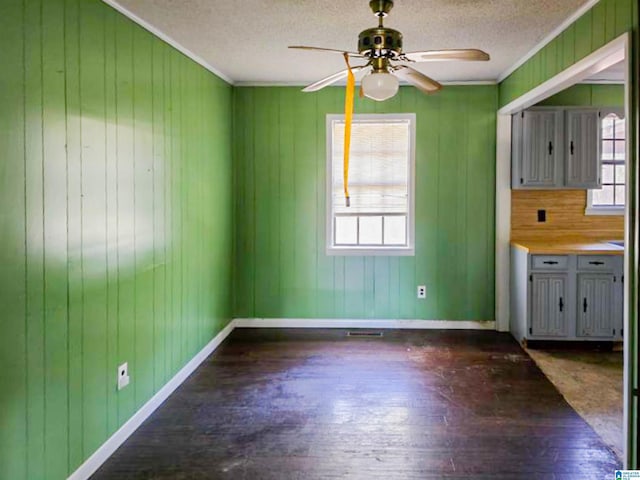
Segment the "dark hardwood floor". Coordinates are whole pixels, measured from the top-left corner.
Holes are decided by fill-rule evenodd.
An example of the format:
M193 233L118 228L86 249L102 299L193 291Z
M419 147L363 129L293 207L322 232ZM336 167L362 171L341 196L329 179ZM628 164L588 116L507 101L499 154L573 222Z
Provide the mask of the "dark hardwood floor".
M313 479L598 479L612 478L619 461L594 432L572 409L509 334L475 331L384 331L384 338L347 338L346 330L242 329L234 331L221 347L151 416L92 478L97 479L263 479L268 480Z

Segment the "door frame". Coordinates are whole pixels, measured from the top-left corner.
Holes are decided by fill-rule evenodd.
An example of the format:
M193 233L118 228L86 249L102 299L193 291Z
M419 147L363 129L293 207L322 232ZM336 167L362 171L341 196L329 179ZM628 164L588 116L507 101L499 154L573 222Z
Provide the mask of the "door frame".
M630 32L626 32L602 47L558 74L500 108L497 113L496 176L495 200L496 204L495 261L495 310L496 330L509 332L510 303L510 242L511 220L511 115L532 106L549 97L625 59L625 119L629 136L633 135L630 123L632 106L630 102L631 98L630 72L632 63L631 40ZM625 211L625 242L626 248L624 259L625 293L623 314L624 342L624 390L623 394L624 408L623 418L624 452L624 465L629 467L631 458L631 440L630 435L633 431L630 425L631 391L631 345L630 338L636 330L629 328L629 307L635 283L631 263L635 238L635 220L631 213L636 210L632 204L635 200L631 194L631 188L627 188ZM627 168L626 186L635 185L635 169ZM631 150L632 142L627 142L626 159L632 159Z

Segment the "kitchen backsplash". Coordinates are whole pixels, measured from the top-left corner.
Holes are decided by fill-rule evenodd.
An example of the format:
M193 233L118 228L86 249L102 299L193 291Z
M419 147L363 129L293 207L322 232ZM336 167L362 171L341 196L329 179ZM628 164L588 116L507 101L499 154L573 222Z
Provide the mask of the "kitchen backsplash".
M624 235L624 217L620 215L585 215L586 198L587 190L512 190L511 235L511 240L537 240L606 239L622 239ZM538 222L538 210L545 210L546 222Z

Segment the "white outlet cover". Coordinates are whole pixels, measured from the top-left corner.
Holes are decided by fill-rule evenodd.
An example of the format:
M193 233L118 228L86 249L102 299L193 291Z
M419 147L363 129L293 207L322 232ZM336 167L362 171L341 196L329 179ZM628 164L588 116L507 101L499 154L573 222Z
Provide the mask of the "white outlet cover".
M417 298L422 299L426 298L426 287L427 286L421 285L417 287Z
M117 375L117 380L118 390L122 389L128 385L130 381L130 378L128 374L128 363L124 363L118 367Z

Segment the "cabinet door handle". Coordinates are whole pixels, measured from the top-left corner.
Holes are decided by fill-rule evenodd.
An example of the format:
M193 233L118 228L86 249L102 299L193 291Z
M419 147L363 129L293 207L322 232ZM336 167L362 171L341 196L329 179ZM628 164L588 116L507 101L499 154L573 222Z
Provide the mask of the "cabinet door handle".
M552 155L553 153L553 143L550 141L549 140L548 147L548 151L549 155Z
M559 299L559 311L562 312L563 310L564 302L563 304L563 299L561 296Z
M574 143L572 140L570 143L570 154L573 155L574 153Z
M587 309L587 301L586 297L584 298L583 299L583 313L586 313Z
M560 263L557 261L545 261L542 263L550 265L554 265Z
M589 264L594 265L604 265L604 262L600 261L590 261Z

